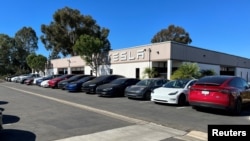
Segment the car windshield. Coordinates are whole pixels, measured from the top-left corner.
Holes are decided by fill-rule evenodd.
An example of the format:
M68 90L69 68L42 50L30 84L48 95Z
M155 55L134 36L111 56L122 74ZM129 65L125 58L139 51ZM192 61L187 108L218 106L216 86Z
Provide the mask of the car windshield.
M116 79L112 81L111 80L110 84L121 84L125 83L126 79Z
M173 80L171 81L170 81L163 85L163 87L168 88L184 88L185 86L189 81L190 80Z
M107 75L103 76L100 76L94 79L94 81L100 81L104 80L108 77L110 76L105 76Z
M84 77L76 81L77 82L84 82L90 79L91 79L92 76L88 76Z
M153 84L154 80L152 79L147 79L139 81L136 85L145 86L149 86Z
M220 85L226 81L227 79L228 81L228 77L225 76L225 77L208 76L209 77L204 77L199 79L196 84L205 84L216 85Z
M77 79L81 77L83 75L75 75L71 77L67 80L69 81Z

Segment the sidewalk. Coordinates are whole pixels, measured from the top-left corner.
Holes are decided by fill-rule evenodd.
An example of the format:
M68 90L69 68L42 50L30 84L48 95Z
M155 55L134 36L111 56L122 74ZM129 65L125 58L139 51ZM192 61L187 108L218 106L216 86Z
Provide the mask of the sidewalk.
M113 129L99 132L90 134L84 135L75 136L63 139L55 140L58 141L108 141L159 141L205 141L207 140L206 133L201 132L197 131L192 131L187 133L187 132L159 125L152 123L143 123L141 124L137 124L129 126Z

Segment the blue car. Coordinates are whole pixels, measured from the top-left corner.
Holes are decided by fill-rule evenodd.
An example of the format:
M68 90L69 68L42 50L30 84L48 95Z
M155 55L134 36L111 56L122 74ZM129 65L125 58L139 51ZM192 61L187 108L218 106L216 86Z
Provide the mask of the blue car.
M95 78L97 77L94 76L88 76L84 77L76 81L71 82L67 84L66 89L67 90L69 91L67 92L77 92L81 91L81 88L82 84Z

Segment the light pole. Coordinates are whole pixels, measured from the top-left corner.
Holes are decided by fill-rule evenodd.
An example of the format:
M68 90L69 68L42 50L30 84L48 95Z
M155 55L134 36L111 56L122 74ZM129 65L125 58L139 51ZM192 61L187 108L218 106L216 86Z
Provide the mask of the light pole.
M149 50L149 69L150 67L151 55L151 48L147 49Z
M70 59L66 60L68 61L68 74L71 74L71 70L70 63L71 63Z

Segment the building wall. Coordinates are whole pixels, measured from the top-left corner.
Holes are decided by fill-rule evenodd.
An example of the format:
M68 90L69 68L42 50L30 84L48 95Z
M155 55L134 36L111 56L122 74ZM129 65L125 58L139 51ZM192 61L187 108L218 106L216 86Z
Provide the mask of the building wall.
M250 70L250 59L218 52L200 48L190 46L174 42L160 42L162 43L157 43L139 46L131 48L127 48L115 50L110 51L107 58L109 65L100 66L98 73L98 75L109 74L119 74L123 75L127 77L135 77L136 74L135 71L136 68L140 68L140 78L144 77L143 76L143 70L147 67L162 67L159 69L164 70L166 67L166 75L167 73L167 61L170 60L172 61L172 67L176 68L183 62L194 62L198 64L201 69L210 69L214 70L218 74L220 74L221 70L226 71L224 70L230 69L235 75L240 76L249 80ZM72 56L74 57L51 60L53 72L54 74L58 74L60 70L70 70L69 67L72 70L80 68L84 68L84 74L91 74L91 67L87 66L83 59L79 56ZM165 75L165 72L160 72L164 75Z
M144 76L143 72L146 67L148 67L149 63L147 62L138 62L136 63L129 63L123 64L125 63L119 64L115 64L111 65L110 69L112 69L113 73L114 74L118 74L122 75L126 77L129 77L136 78L136 68L139 68L140 72L140 78L143 78Z
M195 47L182 44L173 42L171 46L171 59L176 60L184 60L192 62L198 62L206 64L214 64L219 65L230 66L246 68L250 68L250 59L232 55L227 54L219 52L209 50Z
M85 66L86 64L84 60L79 56L72 56L74 57L67 58L63 58L51 60L51 65L52 63L53 68L67 68L68 66L73 67Z
M236 68L236 74L235 75L243 78L247 80L248 81L250 81L250 70L245 68Z
M109 52L110 62L111 64L126 63L143 62L147 62L153 60L158 61L162 60L160 61L166 60L170 58L170 50L171 42L166 42L162 43L158 43L141 46L137 46L137 47L121 49L117 50L113 50Z

